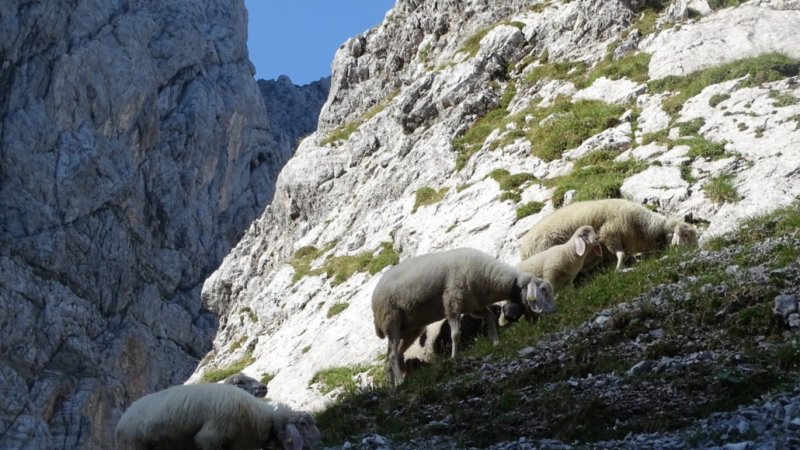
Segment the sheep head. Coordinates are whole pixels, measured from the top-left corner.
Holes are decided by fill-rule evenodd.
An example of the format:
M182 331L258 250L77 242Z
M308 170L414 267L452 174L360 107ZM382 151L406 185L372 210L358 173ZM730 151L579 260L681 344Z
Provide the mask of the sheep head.
M600 244L600 239L593 227L588 224L577 229L573 235L573 239L576 247L576 254L581 257L585 254L587 245L597 256L602 257L602 247Z
M525 294L523 298L533 313L544 314L551 313L555 311L554 289L550 283L544 280L535 277L531 274L527 272L522 272L518 278L518 284Z
M669 231L667 238L672 246L681 245L690 245L692 246L697 245L698 240L696 228L690 224L678 219L670 218L667 223Z
M268 389L266 385L240 372L240 373L231 376L224 380L224 384L231 384L250 393L252 395L258 398L262 398L266 396Z
M301 450L305 448L312 449L321 446L321 434L313 418L310 414L303 412L293 412L283 405L278 405L273 416L275 419L275 426L278 431L278 438L280 442L280 448L284 450Z

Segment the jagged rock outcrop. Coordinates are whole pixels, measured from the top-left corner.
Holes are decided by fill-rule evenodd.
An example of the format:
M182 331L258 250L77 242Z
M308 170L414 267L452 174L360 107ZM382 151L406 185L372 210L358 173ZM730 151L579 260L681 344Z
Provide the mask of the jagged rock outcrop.
M291 154L297 147L301 139L316 130L320 111L328 96L330 85L330 77L326 77L314 82L301 86L294 85L288 76L282 75L276 80L258 80L258 86L264 100L270 125L270 133L281 154Z
M271 397L304 407L321 408L337 391L323 395L313 375L328 367L378 365L386 344L374 335L369 298L379 277L368 266L352 269L353 275L335 278L347 261L377 259L388 241L401 258L458 246L476 247L509 262L518 261L518 238L556 205L557 188L592 155L644 163L619 183L619 192L671 215L693 214L700 221L704 239L728 230L745 216L790 203L800 192L795 148L799 139L797 73L749 84L738 79L712 83L674 108L674 92L647 83L648 73L682 74L682 63L666 56L678 54L715 64L776 50L797 58L791 27L771 27L766 38L756 37L741 53L712 61L700 48L714 28L753 37L762 32L764 19L780 12L780 23L799 23L797 1L762 1L714 12L704 1L681 2L686 14L664 10L655 25L639 23L653 12L651 2L585 0L566 2L464 2L399 0L382 25L346 42L335 55L330 95L321 114L318 132L304 140L279 177L274 201L203 287L203 300L222 317L213 351L193 376L193 381L212 368L254 358L244 370L252 376L275 375L270 384ZM569 146L555 160L531 155L542 143L528 138L538 127L558 118L559 110L537 117L546 107L561 105L565 96L571 101L602 102L613 114L599 130ZM581 74L618 59L647 52L652 55L634 79L609 69L582 86ZM726 200L705 195L711 181L727 182L737 193ZM500 187L497 168L532 179L516 188ZM492 131L470 134L477 120L490 115ZM442 197L427 204L416 196L420 188L429 188ZM529 201L545 204L539 212L524 214ZM473 154L466 154L461 139L473 138Z
M145 393L184 381L209 349L218 321L200 302L200 285L272 197L277 171L291 154L271 141L264 103L254 80L246 49L246 12L242 1L109 2L16 1L4 2L0 19L0 313L0 448L112 449L112 429L125 406Z

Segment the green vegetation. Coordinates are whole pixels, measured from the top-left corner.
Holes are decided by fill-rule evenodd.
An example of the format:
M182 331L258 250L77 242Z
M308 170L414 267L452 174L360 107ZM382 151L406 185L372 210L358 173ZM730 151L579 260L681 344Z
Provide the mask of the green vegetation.
M800 340L784 336L784 326L771 312L774 297L783 290L796 288L799 250L794 241L800 232L800 200L792 206L745 222L741 230L709 241L709 254L691 249L674 249L636 261L626 273L605 266L558 296L559 311L534 323L523 322L501 329L501 346L492 346L487 338L480 338L455 359L444 357L410 374L405 383L395 390L380 387L361 389L351 388L316 419L327 443L339 443L366 433L378 433L400 442L445 433L461 446L482 448L501 441L513 441L519 437L559 439L581 448L599 440L623 438L627 433L664 432L683 427L715 411L729 411L774 390L792 390L800 376ZM665 356L678 359L689 357L692 363L676 363L675 369L628 371L643 358L655 363ZM763 263L775 270L769 271L770 283L756 283L739 275ZM358 371L351 369L328 385L345 386ZM533 346L532 356L520 357L519 350ZM599 313L622 303L629 305L609 313ZM741 265L739 273L729 273L733 264ZM715 355L706 359L691 356L700 354ZM654 331L659 331L663 338L654 338Z
M800 99L790 94L774 90L771 90L769 94L770 98L775 100L772 106L779 107L785 107L794 105L800 102Z
M257 315L253 312L251 308L247 306L240 308L239 313L241 315L243 314L247 316L250 321L254 323L258 321L258 319Z
M382 365L362 366L351 367L336 367L323 370L316 373L309 382L309 386L316 383L321 383L320 391L325 395L337 388L342 388L345 394L350 395L356 392L357 386L355 380L355 376L365 372L375 380L384 383L385 381L385 376Z
M716 94L709 98L709 106L714 107L726 100L730 98L730 94Z
M704 195L710 200L716 203L733 203L739 201L741 198L732 182L733 178L732 174L722 174L709 179L703 187Z
M328 278L332 278L332 285L340 284L357 272L368 272L374 275L385 267L399 262L399 254L395 251L391 242L383 242L376 250L362 252L355 255L329 256L319 268L312 270L311 265L313 261L337 245L335 240L326 244L321 251L312 246L303 247L297 250L289 263L295 268L293 283L308 275L314 276L324 273Z
M245 368L253 363L255 360L252 354L252 351L248 351L241 359L226 367L221 368L209 371L203 374L201 378L201 382L208 383L221 381L228 377L240 372Z
M328 278L332 279L332 284L335 285L341 284L356 272L367 272L373 275L379 272L387 266L399 263L399 254L395 251L391 242L383 242L377 250L361 252L355 255L335 256L329 257L325 262L323 266L323 270Z
M471 36L467 38L462 46L459 50L461 52L466 52L469 56L471 58L477 55L477 54L480 49L480 42L495 26L489 26L481 29Z
M505 125L508 114L507 108L516 93L516 88L513 83L509 83L502 97L498 106L476 121L467 131L464 135L453 140L453 145L457 151L456 162L456 171L461 170L466 164L471 156L475 153L480 150L487 137L492 131Z
M332 305L329 309L326 316L328 318L330 318L337 315L343 311L349 306L349 302L337 302Z
M544 203L536 201L532 201L517 207L516 211L516 215L517 219L521 219L530 215L538 213L544 207Z
M653 93L672 91L677 93L663 102L662 106L665 111L673 115L677 113L688 99L695 96L707 86L743 77L749 74L749 78L741 83L741 87L755 86L800 74L800 60L776 53L771 53L744 59L726 64L694 72L684 76L670 76L648 82L648 90Z
M540 80L568 80L576 83L583 78L586 73L587 67L585 63L581 62L554 62L544 64L533 68L524 78L525 83L532 84Z
M605 77L613 80L617 80L623 78L627 78L638 83L642 83L648 81L648 73L651 54L639 52L628 54L617 60L613 60L610 54L589 73L585 79L576 84L578 88L587 87L591 85L595 80L601 77Z
M616 163L614 159L619 153L614 150L600 150L592 152L580 159L575 161L573 171L567 175L543 181L546 186L555 186L556 188L552 196L553 204L557 207L562 205L566 192L573 189L577 191L574 201L610 198L621 198L620 188L625 179L643 170L647 167L646 163L638 161L632 159Z
M275 376L274 374L268 372L264 372L266 373L263 373L259 381L264 385L268 385L269 383Z
M501 201L509 199L515 202L519 202L521 198L522 186L529 181L537 180L534 175L527 173L510 174L510 172L504 169L495 169L486 176L498 182L499 185L502 192L500 196Z
M242 336L237 340L230 345L229 349L230 353L240 348L247 341L248 337L249 336Z
M360 125L368 121L386 108L394 99L399 94L399 90L388 96L384 99L376 104L355 121L346 123L336 128L329 133L327 137L320 142L321 147L322 146L334 145L340 142L349 139L350 135L358 129Z
M415 213L419 207L437 203L442 200L449 189L448 187L443 188L438 191L429 187L422 187L415 192L415 202L411 212Z
M306 246L302 247L295 252L292 259L289 263L295 270L293 277L292 282L295 283L305 276L308 275L317 275L323 272L319 269L311 270L312 262L335 246L337 242L336 241L332 241L325 244L321 250L313 246Z

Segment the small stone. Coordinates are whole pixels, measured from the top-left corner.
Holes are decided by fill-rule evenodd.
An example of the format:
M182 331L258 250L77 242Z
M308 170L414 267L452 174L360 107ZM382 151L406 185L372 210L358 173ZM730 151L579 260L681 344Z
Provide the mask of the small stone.
M773 311L777 315L786 317L793 313L797 312L797 299L795 295L790 295L782 294L775 297Z
M753 443L749 441L743 441L745 442L734 443L730 443L723 446L722 448L726 450L745 450L749 448Z
M610 320L610 318L609 317L604 315L599 315L594 321L595 324L602 326Z
M637 363L628 370L627 373L629 376L639 374L648 371L652 368L652 361L644 360Z
M526 357L534 352L536 350L532 347L526 347L518 351L519 358L520 357Z

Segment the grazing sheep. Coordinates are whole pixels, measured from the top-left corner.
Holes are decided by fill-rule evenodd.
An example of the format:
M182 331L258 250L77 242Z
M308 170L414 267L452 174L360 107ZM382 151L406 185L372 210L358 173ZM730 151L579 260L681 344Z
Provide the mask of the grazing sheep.
M225 379L222 383L233 385L248 392L255 397L260 398L265 397L268 391L267 386L255 379L240 372Z
M460 314L470 314L483 318L488 327L488 333L493 343L498 342L494 313L487 307L491 304L503 300L519 303L526 301L531 308L538 312L553 312L554 306L552 286L528 273L522 273L487 254L474 249L462 248L410 258L391 268L383 276L373 292L372 305L376 334L381 338L388 337L388 347L385 367L389 384L395 386L403 381L404 352L422 332L426 325L446 317L450 326L452 347L451 357L455 357L460 336Z
M191 385L179 385L145 396L134 402L122 416L115 430L115 437L118 448L126 450L181 449L219 450L223 448L231 450L259 449L274 446L288 450L299 450L303 448L313 448L321 443L321 436L312 417L306 413L296 412L283 405L271 405L232 385L210 383Z
M617 258L617 271L622 268L626 255L655 250L672 245L695 245L697 241L697 232L693 226L677 218L669 218L651 211L639 204L628 200L618 199L606 199L589 201L577 202L561 208L539 221L526 233L521 242L521 256L523 260L550 247L566 242L578 228L584 225L591 225L596 231L606 249ZM585 268L592 268L600 262L599 258L586 257Z
M586 225L578 228L573 234L569 241L549 248L533 255L518 264L517 270L528 272L549 282L556 292L566 287L572 286L575 278L583 267L586 257L592 252L602 258L602 247L598 236L592 226Z

